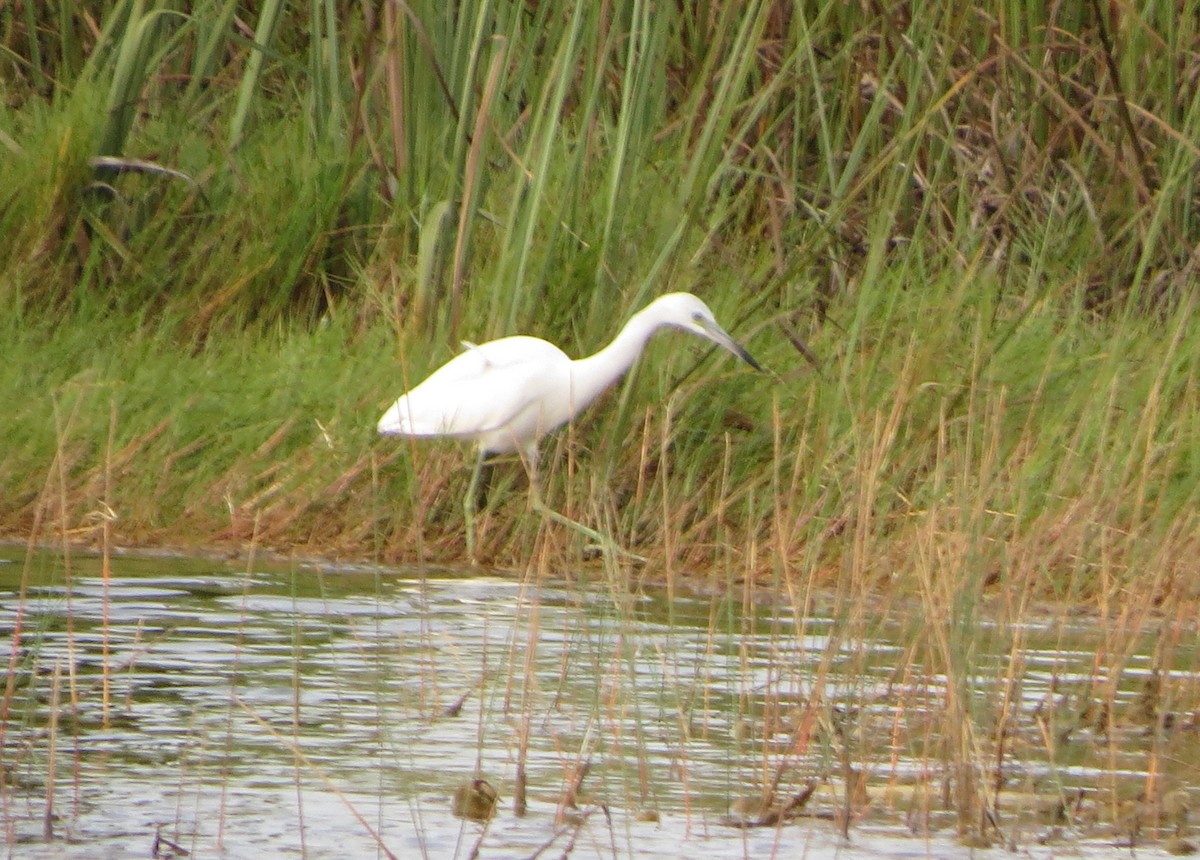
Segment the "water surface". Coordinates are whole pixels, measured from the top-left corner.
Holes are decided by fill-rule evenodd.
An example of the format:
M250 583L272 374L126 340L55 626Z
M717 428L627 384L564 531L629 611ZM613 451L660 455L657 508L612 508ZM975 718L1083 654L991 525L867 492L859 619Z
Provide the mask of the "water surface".
M127 556L113 558L108 581L93 555L0 550L0 624L12 666L2 746L3 826L10 856L42 858L148 857L158 835L162 857L176 844L194 857L467 857L478 843L481 856L668 857L962 856L960 800L968 787L994 823L981 829L1027 854L1050 857L1080 849L1128 857L1128 842L1160 846L1179 828L1160 796L1188 799L1197 777L1196 728L1161 695L1145 721L1116 728L1087 714L1087 699L1112 680L1109 706L1131 714L1144 702L1148 679L1178 694L1195 689L1196 645L1175 648L1165 668L1148 632L1114 677L1096 666L1100 631L1061 618L1029 622L1015 651L1013 630L979 630L959 675L931 664L919 619L901 613L851 622L774 600L747 610L740 593L726 598L633 593L624 585L465 571L406 571ZM484 778L500 794L496 817L485 824L456 817L450 808L456 789L472 778ZM775 821L755 805L770 787L778 804L812 790L797 815ZM1004 712L1008 737L998 773L993 736ZM528 804L523 816L512 808L522 778ZM1149 783L1157 797L1137 800Z

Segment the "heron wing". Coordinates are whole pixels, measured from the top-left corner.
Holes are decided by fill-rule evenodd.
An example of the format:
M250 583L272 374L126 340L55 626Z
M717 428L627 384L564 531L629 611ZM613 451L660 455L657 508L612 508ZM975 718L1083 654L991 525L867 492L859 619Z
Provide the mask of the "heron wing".
M556 346L533 337L514 336L467 348L394 403L379 421L380 433L414 436L442 436L476 438L497 432L510 425L541 402L558 371L569 366L569 360Z

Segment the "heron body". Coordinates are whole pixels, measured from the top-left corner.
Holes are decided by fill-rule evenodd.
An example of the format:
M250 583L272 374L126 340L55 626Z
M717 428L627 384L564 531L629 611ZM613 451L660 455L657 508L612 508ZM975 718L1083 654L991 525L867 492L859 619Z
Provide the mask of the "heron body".
M489 454L521 453L530 469L535 504L539 504L536 483L537 446L541 438L571 420L627 372L641 354L651 336L662 327L676 327L715 342L759 370L757 362L719 326L705 302L688 293L673 293L661 296L631 318L609 345L592 355L573 360L555 345L534 336L510 336L467 348L397 400L377 422L380 434L414 437L450 437L475 442L481 458ZM556 513L555 518L569 522L595 537L599 534ZM472 480L472 494L478 470Z
M501 454L519 452L531 458L539 438L572 418L571 398L555 395L573 390L572 361L557 347L542 339L525 336L511 336L479 345L470 346L397 401L378 422L380 434L419 437L449 437L473 441L482 452Z

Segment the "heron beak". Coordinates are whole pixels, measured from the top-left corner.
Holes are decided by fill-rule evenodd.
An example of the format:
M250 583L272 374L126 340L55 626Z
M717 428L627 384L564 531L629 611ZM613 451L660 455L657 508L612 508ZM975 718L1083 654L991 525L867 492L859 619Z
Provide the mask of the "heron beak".
M703 335L741 359L756 370L763 371L762 366L737 342L717 324L706 320L697 320Z

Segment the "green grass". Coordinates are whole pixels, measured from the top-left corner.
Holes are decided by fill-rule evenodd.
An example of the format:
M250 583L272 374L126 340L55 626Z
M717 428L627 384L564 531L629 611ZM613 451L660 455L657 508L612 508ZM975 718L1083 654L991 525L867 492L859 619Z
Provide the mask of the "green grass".
M372 426L384 405L456 351L458 342L530 331L581 355L602 345L633 310L664 290L694 290L773 372L756 376L679 335L659 337L629 381L545 447L550 501L579 519L606 525L660 571L711 569L875 588L920 584L935 568L971 589L1006 583L1065 599L1136 591L1157 600L1194 599L1200 462L1193 197L1200 96L1178 78L1200 55L1193 4L1130 15L1110 7L1103 31L1091 5L1072 18L1017 0L992 12L954 8L915 21L836 3L703 6L477 4L452 18L437 4L419 2L364 18L361 7L315 0L233 26L234 3L196 3L185 18L169 3L101 3L98 32L66 1L45 22L0 12L1 142L9 152L0 194L0 293L8 444L0 455L0 529L89 540L107 516L119 541L181 544L248 541L330 555L459 561L467 456L451 444L375 440ZM479 538L486 559L516 565L541 549L575 559L575 540L525 514L524 481L517 466L501 474ZM795 333L820 357L818 372L791 342ZM123 173L94 165L97 154L126 160Z

